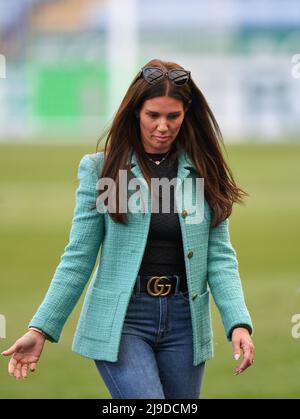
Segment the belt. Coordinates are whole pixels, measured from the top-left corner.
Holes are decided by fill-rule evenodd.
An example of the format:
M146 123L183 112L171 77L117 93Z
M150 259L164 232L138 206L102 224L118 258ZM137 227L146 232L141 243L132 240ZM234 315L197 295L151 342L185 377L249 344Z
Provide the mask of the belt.
M177 293L179 290L183 292L187 291L187 284L185 275L175 275L150 276L142 275L138 275L134 288L135 292L145 292L149 295L156 297L162 297L171 295L175 294L176 288L177 285Z

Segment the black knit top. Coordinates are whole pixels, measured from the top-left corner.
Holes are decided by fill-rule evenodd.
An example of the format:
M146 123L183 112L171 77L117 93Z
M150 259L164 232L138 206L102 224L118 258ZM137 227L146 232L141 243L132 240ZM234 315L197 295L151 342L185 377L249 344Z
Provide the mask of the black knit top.
M170 210L167 214L162 212L162 187L159 188L159 212L151 212L151 216L150 227L146 246L139 272L140 275L167 275L176 274L185 276L185 265L182 239L178 213L174 212L175 202L174 198L175 188L171 185L170 192ZM165 177L170 180L177 177L177 173L178 163L177 159L173 160L172 151L158 166L154 162L150 161L150 165L152 174L152 178L160 178ZM154 160L160 160L168 154L166 153L146 153L146 156Z

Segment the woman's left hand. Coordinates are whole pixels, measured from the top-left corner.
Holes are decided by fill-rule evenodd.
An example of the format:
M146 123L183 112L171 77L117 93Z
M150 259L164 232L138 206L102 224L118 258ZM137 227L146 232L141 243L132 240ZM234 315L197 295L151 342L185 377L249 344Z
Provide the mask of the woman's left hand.
M252 340L250 336L249 332L246 328L238 327L233 330L232 337L232 341L234 353L234 357L237 361L240 356L240 351L242 348L243 356L243 360L241 364L235 369L235 375L239 375L241 373L254 363L254 354L255 348Z

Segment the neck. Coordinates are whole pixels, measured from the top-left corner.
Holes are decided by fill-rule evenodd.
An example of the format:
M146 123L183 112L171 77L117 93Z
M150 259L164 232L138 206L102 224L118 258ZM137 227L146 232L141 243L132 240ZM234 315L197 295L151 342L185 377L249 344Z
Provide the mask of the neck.
M159 151L155 152L152 152L154 151L148 152L146 151L147 154L149 154L153 155L151 154L156 155L162 155L166 154L171 150L163 152L157 152Z

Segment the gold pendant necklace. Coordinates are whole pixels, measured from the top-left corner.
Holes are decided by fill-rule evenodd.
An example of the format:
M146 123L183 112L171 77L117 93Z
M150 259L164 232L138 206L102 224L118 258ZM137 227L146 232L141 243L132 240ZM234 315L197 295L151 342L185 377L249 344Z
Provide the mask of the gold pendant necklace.
M157 165L159 165L166 159L170 152L170 149L169 152L160 160L154 160L148 157L148 161L149 160L156 164Z

